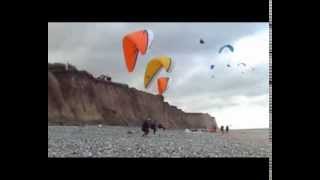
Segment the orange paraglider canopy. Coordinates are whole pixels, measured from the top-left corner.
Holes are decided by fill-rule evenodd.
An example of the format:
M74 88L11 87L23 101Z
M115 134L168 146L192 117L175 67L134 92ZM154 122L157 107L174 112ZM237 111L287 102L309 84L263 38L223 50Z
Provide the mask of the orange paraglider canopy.
M153 40L149 38L149 31L145 30L140 30L142 31L138 31L127 34L123 39L123 49L126 65L129 72L133 72L137 59L139 51L141 54L145 54L147 50L151 40Z
M160 79L159 77L157 81L158 87L158 91L159 95L162 95L164 91L166 91L168 83L169 78L167 77L160 77Z

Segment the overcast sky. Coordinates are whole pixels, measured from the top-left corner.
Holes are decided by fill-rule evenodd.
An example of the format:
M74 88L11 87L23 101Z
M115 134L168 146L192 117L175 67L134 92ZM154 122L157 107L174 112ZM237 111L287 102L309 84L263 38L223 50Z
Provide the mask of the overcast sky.
M48 62L68 62L80 69L86 70L96 76L103 74L111 76L113 81L127 84L132 87L151 93L156 94L156 77L148 89L144 88L143 83L145 68L149 60L153 57L161 55L166 55L171 57L173 61L171 72L162 71L156 75L170 77L168 90L164 94L165 100L187 112L199 112L208 113L216 118L218 125L230 125L233 129L252 128L269 128L269 95L268 88L269 36L268 23L48 23ZM122 49L122 38L126 33L149 28L154 34L154 40L146 55L139 55L134 72L129 74L124 61ZM226 44L231 44L234 48L234 53L225 52L218 54L219 48ZM241 62L247 63L247 68L242 68L236 65ZM199 44L200 37L204 40L205 44ZM210 65L215 65L214 70L210 69ZM225 65L231 64L230 69Z

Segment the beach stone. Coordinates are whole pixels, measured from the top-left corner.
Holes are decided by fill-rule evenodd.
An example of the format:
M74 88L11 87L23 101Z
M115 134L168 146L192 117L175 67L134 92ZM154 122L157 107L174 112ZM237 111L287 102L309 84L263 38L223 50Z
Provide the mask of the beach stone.
M222 136L218 133L208 133L204 132L198 133L187 133L183 130L167 130L156 135L150 134L146 137L142 137L141 129L137 127L103 126L103 129L96 126L87 126L83 127L71 126L48 126L48 157L137 157L267 157L271 156L271 144L268 139L268 130L251 130L247 132L243 131L230 131L230 134L225 134ZM131 134L128 137L128 132L136 132Z

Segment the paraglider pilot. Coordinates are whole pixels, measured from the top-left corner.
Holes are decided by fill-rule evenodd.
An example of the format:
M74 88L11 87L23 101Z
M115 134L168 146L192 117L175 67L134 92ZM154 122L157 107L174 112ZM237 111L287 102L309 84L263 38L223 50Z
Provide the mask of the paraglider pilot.
M143 122L142 127L142 131L145 133L141 136L145 137L144 136L148 135L150 126L149 124L150 118L149 118Z
M158 125L157 127L157 122L155 120L151 120L153 121L150 121L150 127L153 131L154 135L156 133L157 129Z

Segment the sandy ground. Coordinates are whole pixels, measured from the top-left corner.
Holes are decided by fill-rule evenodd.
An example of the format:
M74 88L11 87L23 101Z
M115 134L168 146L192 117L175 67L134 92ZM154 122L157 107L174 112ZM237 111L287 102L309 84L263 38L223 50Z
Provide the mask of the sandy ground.
M102 126L104 127L90 126L83 127L69 126L48 126L48 157L271 157L272 146L268 139L269 135L269 129L239 130L232 130L227 134L201 132L187 133L183 130L168 130L164 131L160 130L158 134L150 134L146 137L141 137L142 135L140 128L132 127Z

